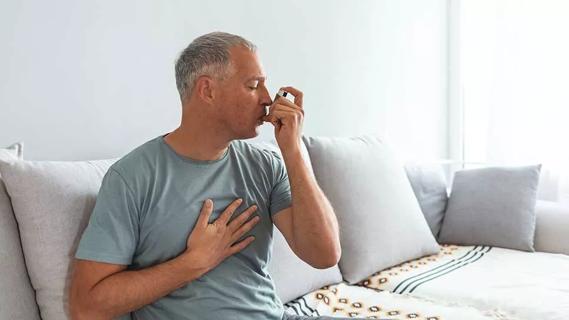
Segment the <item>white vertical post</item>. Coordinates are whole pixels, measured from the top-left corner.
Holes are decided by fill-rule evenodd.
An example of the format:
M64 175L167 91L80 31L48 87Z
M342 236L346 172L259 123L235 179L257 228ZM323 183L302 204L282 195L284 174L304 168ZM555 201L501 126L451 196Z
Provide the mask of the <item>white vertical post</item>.
M455 160L460 163L461 168L464 168L465 156L464 143L465 131L463 89L461 75L461 58L460 54L461 44L460 32L461 28L461 0L447 0L447 82L447 157L449 159ZM446 175L449 182L454 168L448 165Z

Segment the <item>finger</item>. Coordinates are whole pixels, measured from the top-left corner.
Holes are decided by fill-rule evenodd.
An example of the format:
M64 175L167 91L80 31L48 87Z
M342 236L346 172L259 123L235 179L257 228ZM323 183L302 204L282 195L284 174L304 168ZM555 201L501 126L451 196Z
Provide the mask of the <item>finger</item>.
M198 220L196 224L203 227L207 227L208 223L209 223L209 219L213 210L213 201L210 199L206 199L208 200L205 200L199 215Z
M294 101L295 104L302 108L303 106L303 93L299 90L293 87L289 86L285 87L280 88L292 94L293 94L295 98Z
M275 117L269 114L269 115L263 117L262 120L265 122L272 122L278 119L275 118Z
M270 115L272 111L279 110L284 110L297 111L303 114L304 114L304 110L289 101L284 101L286 102L282 103L279 100L276 104L275 103L271 109L271 112L269 112Z
M277 105L285 105L291 107L295 109L302 110L302 108L303 107L299 106L288 99L284 98L281 97L274 101L270 109L272 109Z
M234 232L254 213L257 209L257 205L252 205L254 206L249 207L232 221L228 224L228 228L232 231L230 232Z
M228 222L231 217L235 211L241 204L243 200L240 198L235 200L227 207L226 208L218 218L216 221L223 225L227 225Z
M232 235L231 240L233 242L237 240L247 233L248 232L260 221L260 217L259 216L255 216L255 217L251 219L244 224Z
M273 116L277 118L281 123L291 121L297 123L302 120L302 114L299 112L295 110L296 111L282 110L276 110L273 112Z
M227 253L228 257L230 255L232 255L242 250L255 240L255 238L254 236L250 236L245 239L232 245L228 250Z
M275 127L280 129L283 123L287 122L298 123L302 122L303 114L298 110L293 111L287 110L275 110L271 115L267 116L264 120L271 123Z
M279 119L272 115L267 116L263 117L263 121L268 122L275 126L279 125Z
M273 123L273 124L278 123L281 117L275 115L280 115L282 111L294 113L293 117L301 117L301 119L304 115L304 110L299 108L295 106L294 107L290 107L289 105L278 104L272 107L269 115L265 116L266 117L262 119L265 121Z

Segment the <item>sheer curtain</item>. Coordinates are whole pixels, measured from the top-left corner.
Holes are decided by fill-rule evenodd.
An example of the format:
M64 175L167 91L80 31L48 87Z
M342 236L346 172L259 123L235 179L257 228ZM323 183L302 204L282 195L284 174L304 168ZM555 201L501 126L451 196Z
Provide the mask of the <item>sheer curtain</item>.
M542 171L538 195L538 199L562 202L569 205L569 0L457 0L460 4L454 14L459 14L457 27L459 31L455 45L459 56L455 67L459 67L460 108L462 108L463 156L465 162L480 162L502 165L521 165L542 163Z

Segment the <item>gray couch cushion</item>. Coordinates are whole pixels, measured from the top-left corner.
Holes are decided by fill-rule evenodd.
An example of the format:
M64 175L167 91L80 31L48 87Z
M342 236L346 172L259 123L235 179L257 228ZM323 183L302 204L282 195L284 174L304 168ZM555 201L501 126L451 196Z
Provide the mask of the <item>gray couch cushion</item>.
M535 211L537 191L541 165L518 167L493 167L456 171L439 239L440 242L467 245L487 245L527 251L534 251L534 236L536 220Z
M317 180L333 206L339 222L342 253L339 265L344 279L351 283L355 283L382 269L413 259L439 252L439 246L430 231L401 163L387 146L374 137L360 137L356 138L304 138L308 149Z
M67 288L69 284L72 258L81 235L95 203L97 193L104 174L115 160L101 160L99 161L71 162L42 162L22 161L0 164L0 168L9 194L11 198L15 215L19 225L23 250L32 284L36 292L36 298L43 320L67 319Z
M433 235L438 237L442 223L448 199L447 189L446 188L447 184L442 166L438 164L409 162L405 164L406 173L422 211Z
M273 254L269 266L269 272L275 283L277 293L282 302L286 303L307 293L320 288L326 285L335 284L342 281L342 276L337 265L327 269L316 269L306 263L296 256L279 230L275 227L274 232ZM261 148L273 151L280 154L280 150L275 143L261 142L253 144ZM312 171L312 167L310 163L308 152L303 144L302 154L310 171Z
M3 182L0 175L0 291L0 319L39 319L39 312L36 304L34 292L29 279L22 251L18 228L14 215L9 197L7 193ZM0 149L0 162L9 162L23 159L23 144L19 143L11 146L5 149Z

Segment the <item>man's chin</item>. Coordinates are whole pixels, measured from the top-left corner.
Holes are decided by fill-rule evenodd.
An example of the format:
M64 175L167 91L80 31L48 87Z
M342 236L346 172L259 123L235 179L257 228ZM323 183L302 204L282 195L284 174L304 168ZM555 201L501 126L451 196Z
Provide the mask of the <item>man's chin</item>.
M247 133L242 134L238 139L242 140L247 139L251 139L256 137L260 135L259 130L260 126L257 126L249 132Z

